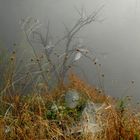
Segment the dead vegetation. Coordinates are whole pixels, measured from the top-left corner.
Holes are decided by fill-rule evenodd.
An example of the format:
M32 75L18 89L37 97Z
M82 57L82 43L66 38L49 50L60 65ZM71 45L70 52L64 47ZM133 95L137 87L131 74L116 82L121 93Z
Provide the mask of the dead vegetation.
M79 12L80 17L70 30L65 25L66 35L55 43L51 44L49 32L49 23L48 28L45 38L41 33L36 31L39 21L32 18L29 18L23 22L25 26L23 26L27 41L34 52L34 56L29 64L26 65L29 67L24 67L26 63L22 63L16 56L16 51L14 51L5 58L4 56L4 52L0 53L0 125L0 140L140 140L140 116L139 110L133 109L126 105L125 100L122 99L118 100L108 96L104 91L103 87L102 78L104 78L104 74L100 70L101 65L96 60L96 56L91 56L88 49L81 45L80 47L75 39L78 32L85 26L97 20L97 16L100 9L92 14L84 18L84 11ZM96 120L101 127L101 131L95 135L85 130L90 129L83 125L84 133L79 129L79 118L84 102L89 100L95 103L100 103L104 105L97 111ZM93 87L81 79L75 74L71 72L76 63L82 56L84 56L94 64L98 71L99 88ZM71 89L73 89L79 92L84 98L79 106L74 109L67 108L64 102L65 93ZM35 49L34 43L40 44L44 49L43 55L38 55ZM63 44L66 50L61 54L54 52L55 48ZM56 56L57 64L52 57Z
M37 93L30 94L26 96L14 95L16 96L8 96L4 95L1 97L0 122L0 139L5 140L54 140L73 140L77 139L84 140L118 140L122 139L126 140L130 140L134 139L135 140L139 139L140 135L140 119L136 112L135 113L127 107L123 108L123 105L117 105L118 101L116 101L111 98L109 98L102 93L100 93L93 87L87 84L75 75L71 74L69 79L69 83L67 85L59 86L49 93L35 94ZM63 96L67 90L72 88L77 90L87 98L95 102L106 102L107 106L98 113L97 118L98 122L102 123L103 128L102 132L95 136L93 136L89 133L85 134L79 133L69 134L66 132L70 131L72 124L77 121L77 117L78 110L72 110L66 109L63 103ZM54 102L59 108L55 114L51 109L51 107Z

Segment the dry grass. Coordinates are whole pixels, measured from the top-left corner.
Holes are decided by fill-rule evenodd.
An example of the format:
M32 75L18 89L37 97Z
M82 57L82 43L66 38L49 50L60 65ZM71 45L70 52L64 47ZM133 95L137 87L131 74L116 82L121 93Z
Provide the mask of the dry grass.
M10 96L2 95L0 105L1 105L0 114L0 139L3 140L77 140L120 140L136 140L140 139L140 120L139 116L127 107L123 108L122 104L117 107L117 101L104 95L103 93L99 93L95 88L90 86L83 81L79 79L76 75L72 74L69 78L69 82L67 85L59 86L50 93L42 93L41 95L37 94L30 94L26 96L22 96L18 95ZM64 106L63 101L63 97L65 93L68 89L75 89L85 96L88 99L90 99L95 102L106 103L107 107L102 110L97 116L97 119L100 124L102 124L103 131L95 136L94 136L89 133L85 134L75 133L77 134L70 134L66 133L71 130L70 129L73 123L77 122L77 111L69 112L71 110L64 109L60 109L55 113L50 111L51 106L54 102L59 106Z
M90 56L85 48L78 48L70 49L72 43L75 39L75 34L86 25L96 21L96 16L102 8L85 18L81 17L84 11L80 11L80 17L68 33L58 42L54 43L58 46L60 42L64 45L66 49L62 58L62 64L56 64L51 59L49 48L47 51L45 46L49 45L49 26L45 37L44 38L40 32L32 32L38 34L41 42L41 44L46 51L40 56L46 56L46 59L42 61L43 57L39 57L32 42L29 37L31 32L30 31L29 35L25 28L24 30L27 40L33 50L35 57L31 58L31 62L28 63L27 68L23 65L26 65L26 60L24 63L18 59L15 51L10 54L0 49L0 140L140 140L140 113L138 109L128 107L124 99L118 100L120 101L106 95L102 90L91 86L74 74L70 74L67 83L63 83L67 78L67 74L74 65L75 61L69 62L73 56L78 54L83 55L93 63L97 69L99 76L99 83L101 84L100 76L105 74L101 74L98 65L101 65L96 62L96 57ZM84 133L79 131L81 127L79 123L83 106L87 100L89 100L95 103L100 103L106 105L96 112L96 121L102 127L101 131L95 134L84 131ZM80 103L81 104L74 109L67 108L64 101L64 94L71 89L73 89L79 92L83 98ZM48 67L46 72L46 67L42 68L43 61L47 62ZM62 55L56 53L57 59ZM43 79L36 82L39 76ZM88 130L85 125L83 130ZM27 19L30 20L38 21L31 18ZM56 66L60 67L57 72ZM33 68L31 64L35 64ZM53 88L49 88L53 85ZM76 128L73 128L74 124Z

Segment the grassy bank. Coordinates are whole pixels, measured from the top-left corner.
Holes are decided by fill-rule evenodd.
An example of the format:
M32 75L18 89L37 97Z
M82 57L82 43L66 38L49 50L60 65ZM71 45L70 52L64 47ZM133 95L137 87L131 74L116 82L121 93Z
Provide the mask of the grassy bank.
M75 75L72 74L69 78L69 82L65 85L61 85L57 87L49 93L43 92L45 93L39 94L35 93L29 94L25 96L17 92L14 96L5 95L1 96L0 105L0 139L3 140L77 140L110 140L136 140L140 139L140 119L139 112L137 112L131 108L127 106L125 106L125 102L122 100L118 101L112 98L105 95L99 91L95 88L90 86ZM82 108L68 109L63 102L63 98L67 90L74 89L78 91L82 94L88 99L96 103L105 103L107 106L102 111L97 114L97 120L102 126L102 131L93 136L92 134L88 133L75 133L71 133L72 124L78 122L78 117L80 112ZM54 103L58 108L56 112L51 108ZM77 124L77 129L79 127Z

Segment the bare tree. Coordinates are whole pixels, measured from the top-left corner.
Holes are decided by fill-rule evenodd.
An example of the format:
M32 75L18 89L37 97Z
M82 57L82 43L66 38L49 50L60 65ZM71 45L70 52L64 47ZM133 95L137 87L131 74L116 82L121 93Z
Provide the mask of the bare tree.
M98 21L98 15L100 11L101 11L103 7L102 7L95 11L89 15L86 16L86 14L84 10L77 10L79 17L75 23L70 29L65 25L66 34L60 39L55 42L52 43L50 38L50 23L48 22L46 35L44 36L41 32L36 29L40 27L40 24L38 20L33 18L28 18L22 21L22 27L25 34L28 42L32 48L34 53L35 57L37 60L36 62L39 68L40 75L41 75L45 83L48 85L49 81L49 77L54 78L52 77L56 77L55 81L57 85L59 83L63 84L67 74L70 68L74 66L75 62L81 58L81 56L84 56L89 59L93 61L94 61L96 56L93 59L93 56L89 55L89 52L87 48L86 48L82 45L75 44L73 43L75 39L78 32L86 26L94 22ZM46 63L48 67L47 71L46 69L44 70L42 66L43 65L39 59L38 56L37 52L35 49L34 44L38 44L42 46L44 48L44 52L46 59L45 65ZM60 47L63 42L64 51L62 54L58 55L56 48L56 45ZM58 60L60 59L59 64L55 62L53 58L51 56L55 54L56 55Z

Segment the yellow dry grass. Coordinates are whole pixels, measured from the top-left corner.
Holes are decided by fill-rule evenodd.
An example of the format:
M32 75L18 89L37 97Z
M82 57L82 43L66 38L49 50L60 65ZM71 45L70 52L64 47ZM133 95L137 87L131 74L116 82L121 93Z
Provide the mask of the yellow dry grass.
M126 108L122 109L121 107L119 108L116 107L117 101L112 98L107 96L103 93L100 92L93 87L89 85L74 74L69 75L69 82L65 85L60 85L49 93L45 93L39 94L34 93L26 96L22 96L18 95L10 96L3 95L0 103L1 107L0 112L0 140L136 140L140 139L140 120L139 116L134 113L132 109ZM66 132L70 129L71 125L75 122L75 118L73 118L64 112L62 116L62 111L58 111L53 118L49 119L48 114L50 107L49 107L53 102L57 102L61 106L63 97L65 92L70 89L74 89L80 92L86 98L91 100L95 102L106 103L107 107L103 110L97 116L98 122L102 123L102 128L103 128L102 132L97 135L93 137L90 133L88 134L82 134L78 133L74 134L67 134Z

